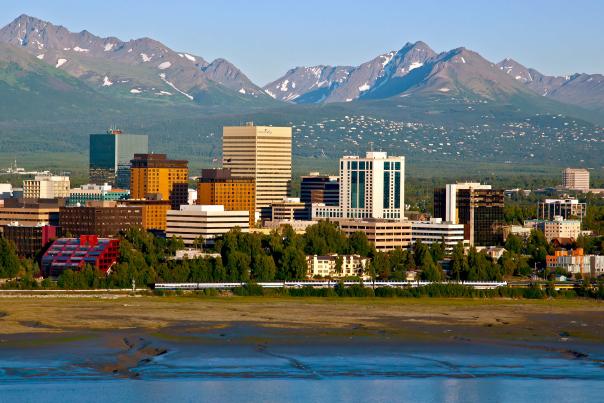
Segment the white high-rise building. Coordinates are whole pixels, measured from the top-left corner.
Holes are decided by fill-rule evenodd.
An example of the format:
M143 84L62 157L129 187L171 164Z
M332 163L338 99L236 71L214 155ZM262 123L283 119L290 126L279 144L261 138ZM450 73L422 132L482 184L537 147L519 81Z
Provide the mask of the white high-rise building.
M281 200L289 195L289 191L291 179L292 159L292 131L290 127L255 126L252 122L242 126L228 126L223 128L223 166L230 169L234 177L249 177L254 178L256 191L256 211L270 215L270 206L272 202Z
M36 175L33 180L23 180L23 198L28 199L41 199L66 198L70 196L70 178L66 176Z
M388 157L386 152L371 152L366 153L366 157L352 156L344 156L340 161L340 189L339 206L331 206L313 205L313 218L377 219L404 220L404 175L405 169L404 165L405 159L401 156L394 156Z

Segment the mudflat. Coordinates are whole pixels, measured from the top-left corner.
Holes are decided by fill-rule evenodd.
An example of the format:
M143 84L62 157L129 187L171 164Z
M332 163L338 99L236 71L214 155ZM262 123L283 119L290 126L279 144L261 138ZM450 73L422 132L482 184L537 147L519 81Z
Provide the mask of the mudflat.
M604 302L578 299L568 300L549 299L539 300L434 298L323 298L267 297L118 296L101 294L94 296L5 296L0 299L0 332L5 338L9 335L27 334L31 337L36 334L44 335L88 331L110 331L134 329L156 332L172 329L196 329L224 327L242 323L261 328L286 329L326 336L372 335L394 339L435 341L457 339L541 342L577 341L595 343L604 343Z

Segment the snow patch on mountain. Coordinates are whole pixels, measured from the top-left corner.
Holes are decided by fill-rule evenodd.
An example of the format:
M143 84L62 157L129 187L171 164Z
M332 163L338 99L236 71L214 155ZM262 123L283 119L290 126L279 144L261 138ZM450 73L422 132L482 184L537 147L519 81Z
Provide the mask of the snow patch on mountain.
M246 94L246 92L244 88L240 88L238 92L242 94Z
M77 52L85 53L89 52L89 49L83 48L79 48L81 47L77 46L72 49Z
M157 66L161 70L169 69L168 68L172 66L171 62L167 61L165 62L163 62Z
M362 92L369 90L371 88L369 84L368 83L364 83L364 84L358 87L358 89L361 93Z
M143 92L140 89L134 88L130 90L130 93L135 94L139 94Z
M423 63L419 62L413 62L409 65L408 70L409 72L417 68L419 68L423 66Z
M143 62L148 62L152 59L148 55L144 53L140 53L141 58Z
M195 99L194 98L194 97L187 93L179 89L171 82L166 79L166 77L165 73L160 73L160 78L168 85L178 92L185 96L191 100Z
M107 52L112 50L115 44L113 43L106 43L104 47L104 51Z
M45 55L44 54L40 54L36 56L39 60L43 60Z
M289 80L287 79L282 82L280 87L280 91L284 92L288 91L288 86Z
M57 61L56 66L54 67L58 68L60 67L67 62L67 59L61 58L60 57Z
M103 81L102 87L103 86L110 86L114 83L107 77L109 76L104 76Z
M189 54L185 53L184 52L184 57L193 62L197 61L196 60L196 58Z

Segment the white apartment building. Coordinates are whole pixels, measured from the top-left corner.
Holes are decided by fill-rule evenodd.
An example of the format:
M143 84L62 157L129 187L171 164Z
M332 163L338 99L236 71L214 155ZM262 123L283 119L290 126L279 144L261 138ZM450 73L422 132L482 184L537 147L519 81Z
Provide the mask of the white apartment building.
M467 245L469 241L464 241L464 225L444 221L438 218L433 218L429 221L411 221L412 231L412 242L414 243L418 240L425 244L431 245L431 244L444 242L446 251L449 252L459 243Z
M198 238L203 238L205 244L212 244L215 238L224 234L236 227L241 228L242 232L249 232L249 211L225 211L223 205L181 205L179 210L168 210L167 215L166 237L181 237L186 246L192 246Z
M584 192L588 192L590 188L590 173L587 169L579 168L567 168L563 170L562 179L562 188L570 190L578 190Z
M23 180L23 198L28 199L42 199L65 198L69 197L70 193L70 178L67 176L41 175L36 175L34 179L30 180Z
M404 194L405 160L402 156L388 156L386 152L375 152L371 151L366 153L366 157L352 156L345 156L340 160L339 173L340 177L339 206L327 206L319 204L313 205L312 210L313 218L373 219L404 220Z
M270 213L270 206L271 202L283 200L289 193L291 179L292 157L292 131L290 127L255 126L251 121L244 126L227 126L223 128L223 166L230 169L234 177L250 177L255 179L256 187L256 212L262 212L265 219Z
M3 199L12 197L13 193L13 189L11 184L9 183L0 183L0 199Z
M339 278L356 276L365 279L369 279L370 278L369 274L364 272L369 259L356 255L343 255L331 254L325 256L311 255L307 256L308 274L308 278L319 277L324 277ZM337 271L337 263L339 257L342 263L340 272Z

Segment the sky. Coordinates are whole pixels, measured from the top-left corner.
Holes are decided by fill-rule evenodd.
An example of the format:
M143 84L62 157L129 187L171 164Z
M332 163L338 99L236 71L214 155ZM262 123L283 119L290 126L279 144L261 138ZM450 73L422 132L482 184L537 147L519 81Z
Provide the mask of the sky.
M577 72L604 74L604 1L596 0L482 0L414 0L348 0L247 0L173 0L169 1L145 0L84 0L21 0L4 2L0 8L0 26L4 26L23 13L64 26L71 31L78 32L85 29L99 36L115 36L123 40L145 37L156 39L175 50L196 54L210 61L219 57L225 58L237 66L257 84L263 85L280 77L291 67L322 64L357 65L388 51L400 49L407 42L424 41L438 53L462 46L475 51L494 62L510 57L545 74L565 75Z

